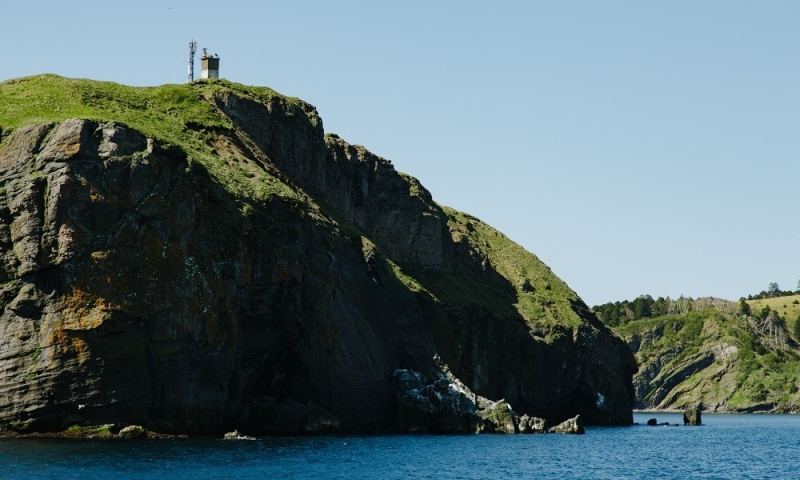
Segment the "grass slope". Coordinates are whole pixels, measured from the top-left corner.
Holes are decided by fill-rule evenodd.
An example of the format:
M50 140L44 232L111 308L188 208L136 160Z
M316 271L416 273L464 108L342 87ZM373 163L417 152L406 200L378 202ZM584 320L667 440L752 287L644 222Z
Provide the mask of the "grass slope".
M775 311L788 322L795 320L800 318L800 295L792 295L772 298L753 300L747 301L754 313L760 311L765 307Z
M572 290L533 254L527 251L500 232L476 218L448 207L441 207L447 216L449 230L455 243L466 247L477 262L487 262L502 278L500 288L491 290L479 279L470 274L466 266L460 274L446 275L420 275L418 281L442 302L464 306L479 305L496 313L510 316L521 315L528 323L543 326L559 325L574 328L584 323L573 307L573 303L582 303L576 293ZM498 290L506 290L511 298L504 298L497 295Z

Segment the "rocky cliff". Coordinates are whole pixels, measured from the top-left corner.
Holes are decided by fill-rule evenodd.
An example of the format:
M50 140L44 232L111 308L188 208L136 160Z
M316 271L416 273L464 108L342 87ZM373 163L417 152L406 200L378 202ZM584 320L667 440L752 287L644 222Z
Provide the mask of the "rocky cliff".
M390 162L324 131L314 107L266 89L216 81L142 89L48 75L4 82L0 88L0 426L19 431L53 431L86 424L138 424L164 432L207 434L238 428L247 433L279 433L404 429L393 379L399 369L416 372L414 378L455 379L491 405L508 405L508 411L557 422L579 414L589 424L630 424L636 363L626 345L601 324L575 293L535 257L478 219L438 205L416 179L397 172ZM429 418L428 431L449 431L445 424Z

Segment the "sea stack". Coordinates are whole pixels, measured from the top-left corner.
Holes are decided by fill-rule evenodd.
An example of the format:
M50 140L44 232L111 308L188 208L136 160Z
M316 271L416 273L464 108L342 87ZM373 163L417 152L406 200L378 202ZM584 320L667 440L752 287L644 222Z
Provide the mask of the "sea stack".
M701 417L701 412L702 406L698 405L688 409L684 411L683 416L683 421L684 425L698 426L702 424Z

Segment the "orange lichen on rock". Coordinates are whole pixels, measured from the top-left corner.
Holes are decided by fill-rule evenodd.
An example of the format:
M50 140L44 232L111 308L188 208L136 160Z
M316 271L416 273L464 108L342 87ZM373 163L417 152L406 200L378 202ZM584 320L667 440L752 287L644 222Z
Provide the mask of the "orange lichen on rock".
M102 298L79 289L75 289L70 296L65 297L61 316L63 328L69 330L88 330L98 328L108 316L109 312L119 308L114 306L109 302Z
M70 334L69 329L65 327L63 320L59 320L53 326L53 330L44 346L45 351L52 348L52 353L45 355L50 359L50 367L57 365L56 358L74 356L80 365L89 358L89 348L86 342L80 338Z
M68 157L72 156L76 154L80 151L81 145L80 141L70 138L65 141L57 143L53 146L55 150L64 155Z
M95 251L91 253L91 257L94 262L99 262L105 260L109 257L109 251L105 250L101 251Z

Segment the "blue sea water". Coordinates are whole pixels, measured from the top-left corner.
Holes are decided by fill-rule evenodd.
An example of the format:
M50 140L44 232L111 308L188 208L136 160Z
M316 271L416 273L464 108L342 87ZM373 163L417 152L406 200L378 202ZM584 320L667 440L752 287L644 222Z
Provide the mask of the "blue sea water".
M742 415L704 414L702 427L633 426L629 427L588 427L585 435L469 435L447 436L406 435L263 438L256 441L227 441L212 439L143 440L139 441L10 439L0 440L0 478L29 479L75 479L112 478L121 480L159 478L171 479L332 478L390 479L401 478L467 479L534 478L585 478L589 479L648 478L682 479L689 478L800 478L800 415ZM635 421L643 424L653 416L660 422L680 423L681 417L675 414L635 414Z

